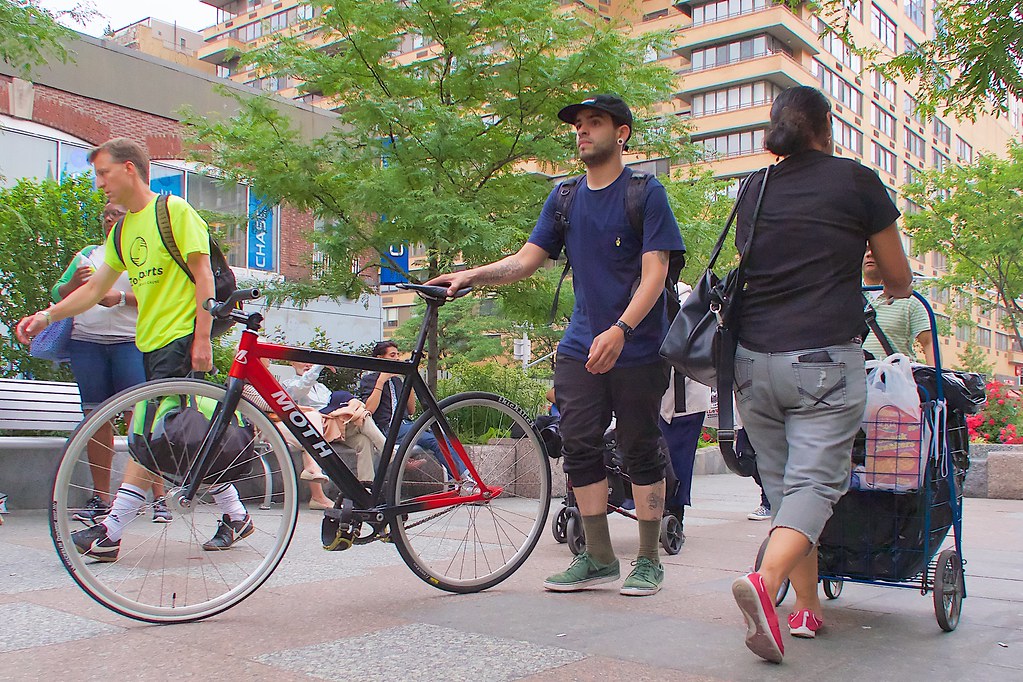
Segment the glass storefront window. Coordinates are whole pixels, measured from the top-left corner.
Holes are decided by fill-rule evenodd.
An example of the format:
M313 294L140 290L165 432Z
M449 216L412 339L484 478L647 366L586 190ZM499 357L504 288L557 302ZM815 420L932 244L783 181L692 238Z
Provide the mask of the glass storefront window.
M12 187L21 178L53 179L57 178L57 142L7 129L0 129L0 184L5 187Z

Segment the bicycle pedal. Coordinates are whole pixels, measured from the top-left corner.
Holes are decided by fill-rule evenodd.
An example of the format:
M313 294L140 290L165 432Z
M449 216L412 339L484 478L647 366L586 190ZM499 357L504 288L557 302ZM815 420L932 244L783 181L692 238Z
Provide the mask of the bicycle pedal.
M342 524L337 519L331 518L325 516L321 526L321 542L325 551L343 551L349 549L353 545L356 533L354 529L348 524Z

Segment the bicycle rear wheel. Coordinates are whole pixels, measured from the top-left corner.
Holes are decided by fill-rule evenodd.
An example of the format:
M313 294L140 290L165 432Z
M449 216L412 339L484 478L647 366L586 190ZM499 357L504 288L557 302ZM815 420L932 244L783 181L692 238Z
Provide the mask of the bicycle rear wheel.
M119 548L99 562L76 549L73 532L88 529L84 505L92 493L89 452L91 446L94 460L103 460L102 451L111 454L110 442L103 442L103 427L112 423L116 434L110 468L112 493L121 485L130 456L126 441L141 423L128 416L180 404L201 404L211 412L222 404L227 391L222 386L192 379L172 379L147 383L120 393L97 407L69 438L54 481L50 526L54 544L71 577L96 601L121 615L152 623L187 622L209 617L234 606L255 591L276 569L292 537L297 519L297 481L288 449L276 427L253 404L243 399L238 406L235 423L243 427L249 446L233 462L229 480L210 476L187 509L175 503L182 477L196 455L185 446L175 453L181 469L152 475L165 483L167 503L175 518L169 523L151 523L152 494L135 516L124 525ZM234 485L255 529L244 528L228 551L205 551L202 546L218 531L223 513L209 493L227 483ZM161 422L156 419L142 440L135 436L130 451L137 456L156 439Z
M390 537L408 566L425 582L449 592L466 593L484 590L504 580L522 564L534 548L545 526L550 502L551 477L549 463L541 438L528 417L515 405L493 394L475 392L455 395L440 402L441 412L486 486L501 491L493 499L407 513L390 521ZM388 500L391 505L407 504L425 496L450 491L472 492L476 488L473 482L463 482L462 471L451 472L430 453L422 460L421 437L438 424L436 416L428 412L416 421L388 471ZM457 459L457 446L445 442L452 454ZM439 426L431 432L440 437Z

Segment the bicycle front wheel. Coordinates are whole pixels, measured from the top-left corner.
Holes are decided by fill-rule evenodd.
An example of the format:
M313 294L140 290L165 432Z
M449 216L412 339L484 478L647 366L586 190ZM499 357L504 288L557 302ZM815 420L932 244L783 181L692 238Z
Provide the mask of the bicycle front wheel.
M121 615L155 624L194 621L220 613L251 595L271 574L282 559L294 531L297 518L297 481L289 451L276 427L251 402L241 399L233 420L231 467L211 472L187 508L177 503L183 476L195 459L194 443L202 441L210 422L199 418L198 432L182 440L181 431L168 447L171 419L167 416L183 405L195 405L208 417L219 411L226 394L225 387L199 380L173 379L150 382L120 393L97 407L69 438L54 481L50 523L54 544L71 577L96 601ZM116 524L123 524L119 544L107 535L106 512L86 503L95 494L93 479L109 476L111 493L118 491L127 471L146 493L146 500L138 510L119 511ZM225 508L237 514L232 487L249 517L233 526L224 522ZM173 518L154 513L153 483L165 490L164 497ZM227 540L228 552L209 545L215 534ZM152 461L146 456L159 449L162 456ZM214 450L222 457L227 447L222 445Z
M523 411L509 401L489 393L474 392L455 395L440 402L440 408L453 433L484 484L499 493L491 499L402 514L390 521L390 535L403 559L418 576L431 585L450 592L466 593L484 590L506 579L522 564L534 548L545 526L550 502L551 476L548 457L539 434ZM388 499L391 505L411 504L438 493L471 494L477 488L465 473L466 467L457 454L459 445L442 437L436 416L427 412L416 421L388 471ZM448 450L456 461L455 471L436 456L436 451Z

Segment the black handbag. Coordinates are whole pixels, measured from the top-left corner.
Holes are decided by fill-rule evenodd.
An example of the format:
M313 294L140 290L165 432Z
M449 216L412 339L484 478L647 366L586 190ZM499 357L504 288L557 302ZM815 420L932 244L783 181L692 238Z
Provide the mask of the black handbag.
M673 321L660 349L660 354L680 373L708 387L715 387L722 361L728 357L727 339L730 321L736 309L737 293L741 290L743 269L748 254L766 185L769 168L765 168L763 181L753 217L753 223L738 266L720 278L712 271L737 215L738 208L756 173L752 174L743 182L734 206L712 252L707 268ZM734 357L734 348L730 356Z
M660 354L680 373L704 385L717 388L719 411L718 443L726 466L739 476L752 476L751 468L742 464L734 449L735 437L732 397L734 376L734 362L737 340L731 322L738 307L740 294L745 283L743 267L748 257L770 170L772 166L763 169L763 179L753 215L749 234L742 249L738 266L721 278L714 273L713 268L735 221L739 205L757 173L749 175L740 188L737 199L713 250L706 270L675 318L660 348Z

